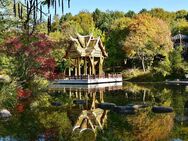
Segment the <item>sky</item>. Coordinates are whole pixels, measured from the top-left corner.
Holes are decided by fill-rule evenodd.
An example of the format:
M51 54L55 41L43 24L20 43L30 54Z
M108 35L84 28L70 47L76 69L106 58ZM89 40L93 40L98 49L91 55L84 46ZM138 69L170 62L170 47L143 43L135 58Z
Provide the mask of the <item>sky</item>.
M110 10L115 10L127 12L127 11L132 10L136 12L138 12L142 9L145 8L149 10L152 8L162 8L168 11L175 11L183 9L188 10L188 0L71 0L71 7L69 10L66 5L65 12L66 13L70 12L74 15L78 13L79 13L79 11L87 10L91 12L95 10L97 8L103 11Z

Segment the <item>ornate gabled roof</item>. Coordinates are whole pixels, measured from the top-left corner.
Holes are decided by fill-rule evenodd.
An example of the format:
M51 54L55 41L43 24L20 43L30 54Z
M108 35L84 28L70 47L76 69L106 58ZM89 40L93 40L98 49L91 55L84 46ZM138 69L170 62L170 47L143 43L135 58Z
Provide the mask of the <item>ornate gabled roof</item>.
M184 40L188 40L188 36L187 35L179 34L181 33L178 34L173 37L172 38L173 41L180 40L180 39Z
M104 46L103 45L101 40L100 37L96 38L94 38L92 34L84 36L83 36L79 34L78 35L77 33L76 38L70 37L70 38L72 42L71 46L70 46L66 52L66 57L70 56L69 57L71 58L80 56L81 57L89 56L90 57L106 57L108 56Z

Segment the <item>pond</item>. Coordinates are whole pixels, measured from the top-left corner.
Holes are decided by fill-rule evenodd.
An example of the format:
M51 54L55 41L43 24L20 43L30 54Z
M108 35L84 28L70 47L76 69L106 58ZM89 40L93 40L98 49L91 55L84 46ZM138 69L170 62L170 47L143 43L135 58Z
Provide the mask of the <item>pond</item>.
M1 118L0 123L0 141L26 141L30 140L45 141L96 141L183 141L188 139L188 86L182 85L170 85L158 83L132 83L124 82L124 83L93 85L88 86L82 85L78 86L74 85L73 86L53 85L49 86L48 90L34 90L37 88L33 88L32 92L32 96L21 98L14 94L16 92L12 85L1 85L0 102L0 109L8 109L12 115L8 118ZM165 113L156 113L151 110L153 106L173 107L173 112ZM128 110L121 111L116 107L123 108L120 106L128 107Z

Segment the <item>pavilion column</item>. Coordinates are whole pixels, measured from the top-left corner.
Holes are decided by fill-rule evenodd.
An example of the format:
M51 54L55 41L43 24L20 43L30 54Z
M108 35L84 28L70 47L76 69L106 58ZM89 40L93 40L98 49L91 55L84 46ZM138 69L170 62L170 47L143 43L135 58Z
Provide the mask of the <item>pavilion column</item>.
M91 72L92 68L91 70L91 65L90 63L88 69L89 73L88 71L89 75L93 74Z
M68 75L70 78L71 74L71 68L69 66L68 71Z
M75 76L77 76L77 67L74 68L75 72Z
M94 57L92 57L90 58L91 66L91 74L94 75L95 75L95 70Z
M81 74L81 69L80 65L81 59L79 56L77 59L77 75L80 76Z
M100 57L99 62L99 75L102 75L103 73L103 61L104 61L103 57Z
M87 75L87 60L85 56L84 61L84 75Z
M75 75L76 77L77 75L77 68L78 70L77 62L78 62L76 58L75 60L75 64L76 64L74 68L75 72L74 71Z

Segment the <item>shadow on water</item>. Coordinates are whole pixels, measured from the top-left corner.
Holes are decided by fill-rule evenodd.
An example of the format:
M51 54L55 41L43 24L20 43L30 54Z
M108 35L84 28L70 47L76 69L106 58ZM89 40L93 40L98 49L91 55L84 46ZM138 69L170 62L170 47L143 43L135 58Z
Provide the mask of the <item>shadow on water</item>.
M14 85L3 85L0 89L0 108L9 110L12 116L9 118L0 120L0 140L13 140L17 141L21 140L56 141L60 140L65 141L114 141L165 141L186 140L188 137L188 87L183 85L170 85L155 83L132 83L116 84L110 83L106 85L82 85L78 86L74 85L50 85L48 92L38 92L29 98L21 99L17 99L17 92L14 87ZM151 110L153 106L172 107L174 112L166 113L155 113Z

